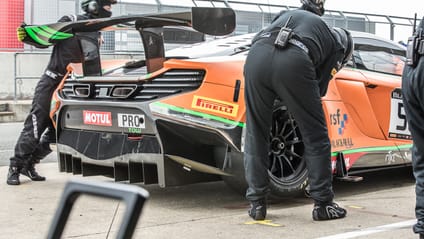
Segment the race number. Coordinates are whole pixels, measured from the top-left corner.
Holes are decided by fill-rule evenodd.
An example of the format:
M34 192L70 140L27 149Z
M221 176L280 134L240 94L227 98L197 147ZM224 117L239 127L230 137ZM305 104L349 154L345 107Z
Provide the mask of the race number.
M390 119L389 136L390 138L407 139L412 139L411 135L409 130L404 107L402 99L402 94L401 89L396 89L392 92L391 97L391 108Z

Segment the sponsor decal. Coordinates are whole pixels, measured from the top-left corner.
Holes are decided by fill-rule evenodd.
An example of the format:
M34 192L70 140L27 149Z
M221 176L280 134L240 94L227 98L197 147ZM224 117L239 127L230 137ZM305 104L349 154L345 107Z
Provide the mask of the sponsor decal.
M337 108L336 113L331 113L330 116L330 124L333 126L337 127L337 131L339 135L343 135L344 134L344 130L348 122L348 115L346 114L342 114L340 109L338 109Z
M342 113L340 109L337 109L335 113L331 113L329 116L331 126L336 128L338 135L343 136L348 123L348 116L346 113ZM353 140L351 137L345 137L343 138L333 139L331 140L331 144L333 148L345 147L349 148L353 146L354 145Z
M84 124L91 125L108 126L112 126L112 119L111 112L90 111L85 110L83 112L83 120Z
M118 125L119 127L128 128L132 128L133 130L138 129L144 129L145 127L145 116L141 114L127 114L119 113L117 114L118 118Z
M192 108L205 110L211 112L223 114L229 116L234 117L237 115L238 111L238 105L227 102L221 101L214 99L198 96L194 96L193 99L192 104Z
M142 132L140 128L128 128L128 132L131 133L141 134Z
M331 140L331 146L334 148L344 147L349 148L353 146L354 146L353 139L349 137L350 138L345 138L335 139Z

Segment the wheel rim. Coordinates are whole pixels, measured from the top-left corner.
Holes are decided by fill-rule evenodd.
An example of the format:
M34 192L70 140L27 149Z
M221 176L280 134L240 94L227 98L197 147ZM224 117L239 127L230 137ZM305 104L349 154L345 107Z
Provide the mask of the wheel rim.
M270 134L270 143L269 158L270 162L269 171L270 177L280 184L288 184L300 178L304 173L306 166L303 156L304 150L304 146L300 131L294 119L285 106L282 106L274 110L273 115L272 128Z

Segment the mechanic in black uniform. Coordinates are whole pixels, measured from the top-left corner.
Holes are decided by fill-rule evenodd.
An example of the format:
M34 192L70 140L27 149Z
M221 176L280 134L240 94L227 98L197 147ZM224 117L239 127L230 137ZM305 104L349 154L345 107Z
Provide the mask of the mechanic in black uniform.
M48 64L45 71L35 89L31 110L24 123L24 127L16 144L14 156L10 158L10 165L7 180L7 184L12 185L20 185L19 175L22 174L34 181L44 181L46 178L38 174L33 165L38 162L52 152L49 145L55 138L55 131L49 117L51 97L66 72L66 68L69 63L80 63L84 59L78 37L72 37L72 38L59 42L55 44ZM116 0L82 0L81 5L82 9L85 13L81 15L70 15L62 17L58 22L64 22L109 17L111 16L111 5L116 3ZM100 41L100 33L94 33L96 38L95 41Z
M421 56L424 55L424 18L423 18L414 35L408 42L407 63L405 65L402 77L402 88L403 102L407 120L409 124L409 129L411 133L413 141L412 156L412 161L413 171L416 181L416 204L415 211L417 222L413 227L414 232L420 234L420 238L424 239L424 128L423 124L424 120L424 57ZM416 41L416 47L413 46Z
M273 20L271 24L255 36L244 66L246 112L246 131L244 159L246 179L249 187L246 193L246 197L250 202L249 216L256 220L263 220L266 216L266 200L270 190L268 174L269 164L268 156L270 141L270 132L274 101L279 99L286 105L298 124L305 146L304 157L307 166L311 197L314 199L313 220L327 220L345 217L347 211L333 202L334 195L332 188L331 146L329 141L325 118L320 97L325 95L330 79L350 58L353 50L353 41L348 31L341 29L331 29L320 17L324 12L324 0L301 0L302 5L299 9L283 12Z

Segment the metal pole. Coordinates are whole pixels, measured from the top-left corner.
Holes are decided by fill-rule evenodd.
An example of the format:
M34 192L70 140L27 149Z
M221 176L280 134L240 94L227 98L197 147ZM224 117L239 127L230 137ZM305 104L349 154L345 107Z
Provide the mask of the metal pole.
M394 38L394 33L395 25L389 16L386 16L387 20L389 21L390 27L390 40L392 40L393 42Z
M17 99L17 77L16 79L17 75L17 54L19 53L14 53L14 100L16 103Z

